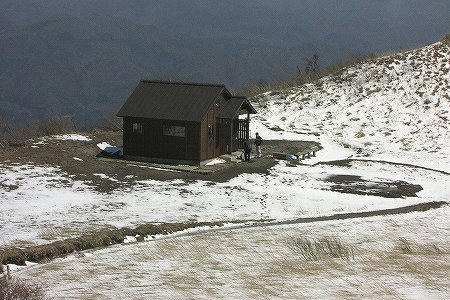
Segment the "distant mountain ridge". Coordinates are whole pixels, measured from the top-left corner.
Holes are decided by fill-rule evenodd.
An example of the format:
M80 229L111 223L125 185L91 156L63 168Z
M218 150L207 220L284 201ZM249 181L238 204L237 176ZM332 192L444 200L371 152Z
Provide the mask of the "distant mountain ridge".
M321 68L356 54L412 47L433 41L450 27L450 1L424 0L355 0L339 1L317 0L287 0L283 1L261 0L250 1L228 0L175 0L171 1L145 0L126 1L122 0L45 0L3 0L0 4L0 114L5 116L14 124L23 124L54 114L72 115L76 123L83 126L91 125L105 114L116 110L141 78L147 78L215 82L222 82L237 90L242 84L263 81L276 81L295 73L306 57L319 53Z
M178 34L169 34L149 25L134 24L124 19L95 15L85 18L66 16L59 16L27 26L11 34L3 35L0 41L0 63L3 67L0 71L0 113L8 117L15 123L23 123L53 114L73 114L77 123L92 122L108 112L114 111L123 102L140 78L156 78L230 83L235 86L241 82L252 80L256 74L275 74L279 76L285 73L285 64L295 65L300 49L285 49L278 47L270 47L259 42L244 40L238 42L226 39L212 41Z

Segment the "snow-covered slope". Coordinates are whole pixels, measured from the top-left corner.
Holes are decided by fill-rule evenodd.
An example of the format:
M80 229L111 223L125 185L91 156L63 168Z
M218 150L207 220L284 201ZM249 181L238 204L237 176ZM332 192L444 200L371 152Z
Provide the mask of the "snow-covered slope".
M253 118L252 131L261 131L271 135L269 128L275 128L286 138L296 132L315 133L335 141L354 150L355 155L386 156L401 158L406 153L408 158L422 157L425 152L428 158L433 157L436 163L442 159L449 161L450 153L450 132L449 128L450 92L449 86L450 46L448 42L443 41L422 48L378 58L370 61L345 68L339 73L324 77L316 82L283 91L272 91L253 98L260 114Z

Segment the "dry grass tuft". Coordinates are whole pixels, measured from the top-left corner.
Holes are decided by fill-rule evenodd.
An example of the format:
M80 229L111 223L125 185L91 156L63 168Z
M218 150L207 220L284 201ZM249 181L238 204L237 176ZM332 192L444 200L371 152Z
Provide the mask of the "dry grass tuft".
M342 242L335 238L324 238L314 241L304 238L292 238L288 242L288 246L294 251L301 254L305 260L310 261L315 261L320 260L326 258L339 258L349 260L354 258L354 252L355 252L353 247L343 245Z
M31 284L20 281L16 279L9 279L3 276L0 280L0 299L5 300L38 300L43 299L43 292L41 288L35 284Z
M431 255L448 254L448 251L446 251L435 244L420 244L409 241L407 239L401 238L398 242L396 249L400 251L401 253L411 255Z
M56 116L40 120L21 128L14 128L10 126L6 119L0 116L0 146L18 146L23 145L26 140L38 137L53 135L58 134L63 134L73 132L75 128L70 117L66 117Z
M446 44L450 44L450 33L448 33L442 38L442 42Z
M103 229L93 233L83 235L79 237L66 239L43 245L32 246L24 249L16 248L12 248L0 249L0 262L4 264L8 264L25 265L25 261L38 262L51 259L58 257L67 255L76 251L80 251L103 247L123 243L126 236L136 236L138 241L142 241L147 236L152 236L160 234L164 235L191 228L206 226L222 226L223 222L192 222L188 223L173 223L151 224L143 224L134 229L126 228Z
M313 72L304 72L298 73L286 79L280 81L269 83L264 82L257 84L250 84L244 85L241 92L248 97L252 97L272 90L272 95L281 94L279 91L287 90L291 88L300 86L307 83L319 83L318 80L328 75L340 76L346 68L354 65L360 63L373 61L377 56L373 54L354 56L340 63L331 66L324 69Z

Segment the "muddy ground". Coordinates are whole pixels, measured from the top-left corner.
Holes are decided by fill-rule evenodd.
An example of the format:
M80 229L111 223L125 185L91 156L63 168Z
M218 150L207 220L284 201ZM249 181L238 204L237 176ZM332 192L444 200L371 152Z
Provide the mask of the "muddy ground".
M331 183L330 190L339 192L363 195L372 195L387 198L394 198L417 197L417 193L423 189L420 185L412 184L404 181L368 180L363 179L361 176L349 175L333 175L326 178L325 181Z
M98 143L105 142L117 146L122 146L122 132L113 132L95 131L88 133L81 133L90 137L92 141L80 141L47 139L43 144L34 144L40 140L28 141L22 145L0 148L0 164L6 167L13 164L26 164L58 166L62 171L76 180L81 180L92 186L100 192L108 193L126 186L133 185L136 181L145 180L167 180L182 179L187 181L204 180L215 182L225 182L243 173L269 173L269 169L277 163L274 159L266 157L274 152L284 152L288 153L297 152L318 144L314 142L292 141L265 141L262 148L264 157L260 159L253 159L249 162L243 162L207 175L185 172L175 172L139 167L134 163L130 164L119 162L101 160L98 156L101 151L97 146ZM106 180L92 174L104 174L117 180L117 181ZM75 160L74 157L84 160L83 161Z

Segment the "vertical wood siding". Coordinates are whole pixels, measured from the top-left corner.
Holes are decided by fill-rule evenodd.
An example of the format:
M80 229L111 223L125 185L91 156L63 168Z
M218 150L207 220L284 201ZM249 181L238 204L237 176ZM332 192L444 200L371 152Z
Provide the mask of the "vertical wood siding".
M200 136L199 131L200 127L200 123L179 121L161 120L124 117L123 136L124 155L151 157L155 158L172 159L200 161L200 151L199 142ZM183 126L186 128L185 133L185 137L176 137L163 135L163 125L172 126ZM133 132L133 122L141 123L143 127L142 133Z

